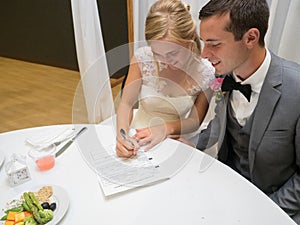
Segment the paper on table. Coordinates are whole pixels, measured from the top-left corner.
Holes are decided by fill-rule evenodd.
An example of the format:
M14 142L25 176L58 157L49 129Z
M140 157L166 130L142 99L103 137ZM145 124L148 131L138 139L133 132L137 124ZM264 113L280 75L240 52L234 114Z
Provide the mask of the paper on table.
M170 178L178 172L187 162L190 158L194 150L181 143L170 139L166 139L154 149L144 153L143 150L138 151L138 157L131 159L124 159L116 158L116 163L106 162L102 164L101 168L97 169L102 172L105 172L105 176L100 176L99 179L103 191L106 196L125 191L134 188L147 185ZM111 159L118 156L114 155Z
M172 139L166 139L148 152L144 152L141 148L136 157L129 159L118 158L115 151L115 132L111 126L99 125L96 128L96 132L92 132L92 128L88 130L89 134L84 136L79 140L80 142L82 152L89 164L96 172L99 176L99 182L105 196L107 196L121 192L138 187L152 184L163 180L168 179L178 172L186 163L190 159L194 149L190 147Z
M130 189L147 184L154 181L159 180L159 166L155 165L152 160L148 158L147 154L141 150L138 153L136 157L128 159L120 158L116 155L115 150L115 145L111 146L107 146L105 151L95 151L91 152L91 157L94 161L95 168L98 173L101 186L105 195L110 195L122 191Z

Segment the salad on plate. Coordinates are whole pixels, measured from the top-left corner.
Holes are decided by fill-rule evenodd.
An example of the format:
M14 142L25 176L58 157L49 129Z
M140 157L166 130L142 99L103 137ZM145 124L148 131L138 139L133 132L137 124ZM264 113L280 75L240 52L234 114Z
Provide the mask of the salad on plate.
M7 203L5 208L3 209L4 213L0 220L2 221L4 225L42 225L47 223L53 220L54 214L55 209L56 211L56 202L52 199L53 191L52 186L45 186L40 188L38 192L34 192L30 191L29 192L25 192L21 195L19 199L14 199L8 202Z

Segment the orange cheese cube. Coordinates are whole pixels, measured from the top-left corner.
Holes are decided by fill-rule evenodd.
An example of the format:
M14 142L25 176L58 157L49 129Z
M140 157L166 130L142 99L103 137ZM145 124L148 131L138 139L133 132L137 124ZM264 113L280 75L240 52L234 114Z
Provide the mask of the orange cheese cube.
M5 223L5 225L14 225L15 224L14 221L10 220L6 220Z
M15 215L19 213L20 212L14 212L10 211L9 213L8 211L7 220L15 221Z
M16 214L14 219L15 223L22 222L23 222L23 221L25 217L25 213L24 212L20 212Z
M22 222L15 223L14 225L24 225L24 224L23 220Z

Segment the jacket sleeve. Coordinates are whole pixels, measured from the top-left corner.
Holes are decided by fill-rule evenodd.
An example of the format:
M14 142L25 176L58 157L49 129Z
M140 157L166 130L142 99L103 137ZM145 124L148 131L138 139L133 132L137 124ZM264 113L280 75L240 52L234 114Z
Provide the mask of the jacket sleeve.
M269 197L276 203L287 213L291 216L292 216L300 212L300 118L298 118L295 133L295 159L297 170L293 176L289 178L285 184L275 192L270 195Z
M199 135L198 142L196 146L196 148L202 151L211 147L218 142L219 146L221 146L225 132L226 118L226 111L228 98L229 97L225 98L222 97L221 99L217 101L213 98L212 100L217 102L216 103L215 108L214 107L215 116L210 122L206 129L202 131Z
M218 117L214 117L210 122L206 129L202 131L201 132L199 135L198 142L196 146L196 148L202 151L203 151L208 148L209 148L217 142L218 140L219 135L218 134L219 129L218 127L220 126Z

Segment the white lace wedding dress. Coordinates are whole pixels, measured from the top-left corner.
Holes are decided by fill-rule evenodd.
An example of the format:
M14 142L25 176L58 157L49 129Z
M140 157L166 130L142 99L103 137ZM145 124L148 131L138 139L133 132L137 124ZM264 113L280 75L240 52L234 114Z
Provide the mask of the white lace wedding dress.
M199 92L203 91L209 88L209 84L214 77L214 69L208 61L203 59L196 59L197 61L193 64L192 72L187 73L192 77L194 82L191 83L184 88L171 80L159 76L161 71L167 67L163 64L155 61L150 47L149 46L136 49L135 56L138 62L142 75L142 84L139 96L139 106L131 125L132 128L142 128L164 123L165 122L171 122L180 120L186 118L194 105L194 102ZM191 134L185 137L191 136Z

